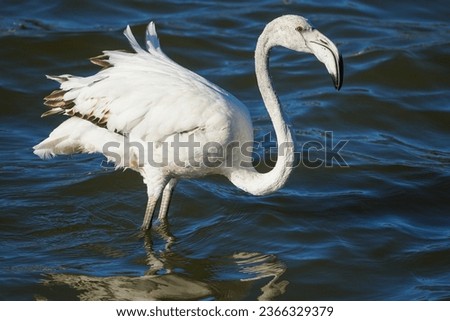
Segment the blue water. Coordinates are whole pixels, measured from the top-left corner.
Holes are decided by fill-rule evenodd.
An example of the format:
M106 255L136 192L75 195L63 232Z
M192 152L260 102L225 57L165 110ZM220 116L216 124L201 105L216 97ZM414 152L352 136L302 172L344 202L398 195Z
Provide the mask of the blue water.
M0 241L0 299L9 300L215 299L220 300L450 300L450 112L449 97L450 11L447 1L420 2L402 0L388 3L353 1L294 1L255 1L182 1L3 1L0 7L0 180L1 188ZM273 130L255 83L253 53L257 37L267 22L282 14L301 14L337 44L345 60L344 87L336 93L323 66L311 57L276 49L271 58L272 78L284 108L295 129L298 151L309 142L321 146L348 141L339 152L346 164L340 164L320 151L310 156L312 160L324 160L320 167L301 162L284 188L268 197L248 196L223 178L213 177L179 182L170 209L168 230L155 229L143 235L139 230L146 204L146 189L139 174L102 167L101 155L78 155L42 161L32 153L32 148L66 117L58 116L39 118L45 109L41 100L58 85L45 79L44 74L93 74L99 69L87 60L107 49L130 49L121 31L129 23L142 44L146 23L156 21L163 50L174 60L232 92L250 108L257 140Z

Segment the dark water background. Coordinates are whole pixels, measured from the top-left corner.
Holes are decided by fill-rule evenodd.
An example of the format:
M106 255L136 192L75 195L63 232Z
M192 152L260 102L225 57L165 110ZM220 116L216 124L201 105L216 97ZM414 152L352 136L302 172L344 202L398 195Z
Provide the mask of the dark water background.
M0 205L0 300L154 299L401 300L450 300L450 77L450 8L447 1L319 1L25 1L2 1L0 8ZM248 196L222 178L182 181L177 187L169 215L171 236L156 230L144 236L139 233L146 202L146 190L139 175L131 171L117 172L102 167L100 155L79 155L44 161L33 155L31 147L43 139L64 117L39 118L44 109L42 98L57 86L43 75L69 73L86 76L99 70L86 59L106 49L130 49L121 31L129 23L142 44L145 25L155 19L163 49L174 60L234 93L250 107L257 139L273 129L254 82L253 55L256 39L266 23L277 16L290 13L303 15L338 45L345 59L345 80L341 92L335 92L324 67L313 58L276 49L271 60L274 85L296 131L299 149L306 142L324 143L332 131L333 141L349 140L340 153L349 166L321 166L312 170L303 165L295 169L286 187L267 197Z

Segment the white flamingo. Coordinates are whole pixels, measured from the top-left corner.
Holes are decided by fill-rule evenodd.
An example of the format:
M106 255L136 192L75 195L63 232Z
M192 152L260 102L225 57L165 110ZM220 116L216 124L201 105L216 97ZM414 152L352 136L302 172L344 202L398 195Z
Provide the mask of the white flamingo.
M165 219L172 193L178 179L217 174L225 175L234 185L253 195L263 195L276 191L284 185L291 171L294 158L293 136L283 117L278 98L272 87L268 70L269 53L272 47L281 46L299 52L312 53L325 65L337 90L341 88L343 77L343 62L337 48L330 40L309 24L305 18L293 15L280 16L267 24L257 42L255 53L255 65L257 81L262 97L274 127L278 143L278 157L274 168L266 173L258 173L249 163L249 153L243 153L237 144L253 142L253 130L250 115L243 103L226 91L191 71L179 65L165 55L161 49L153 21L148 25L146 36L146 51L140 47L128 26L124 32L135 52L105 51L103 55L90 59L94 63L105 68L90 77L78 77L67 74L47 77L60 82L60 88L45 98L45 104L51 108L41 116L60 113L72 116L52 131L49 137L34 147L34 153L44 159L59 154L88 153L101 152L118 167L132 168L140 173L147 187L148 201L142 227L145 231L150 227L157 202L161 198L159 219Z

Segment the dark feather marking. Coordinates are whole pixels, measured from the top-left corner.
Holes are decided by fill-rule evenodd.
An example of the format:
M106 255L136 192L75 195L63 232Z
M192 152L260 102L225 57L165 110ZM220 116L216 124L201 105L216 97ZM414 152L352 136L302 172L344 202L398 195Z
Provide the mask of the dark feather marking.
M55 108L51 109L45 112L40 116L43 117L44 117L56 114L63 113L64 111L60 108Z
M105 69L114 66L108 61L109 57L109 56L105 54L103 54L98 56L90 58L91 63L92 63L101 67Z
M62 83L69 80L69 76L60 76L50 75L46 75L47 78L58 82L61 83Z
M49 94L49 95L44 98L44 102L45 101L63 100L65 98L63 98L66 92L65 90L54 90L54 91Z
M107 128L107 124L109 117L109 111L107 111L100 117L95 116L92 112L90 114L86 115L74 110L75 104L74 100L64 100L64 96L68 91L61 89L53 91L44 98L44 104L51 108L40 116L44 117L57 114L63 114L70 117L77 117L88 121L102 128ZM91 58L91 62L100 66L107 68L113 66L106 60L110 57L104 54L96 57ZM69 80L70 76L68 75L59 76L47 75L47 78L62 83ZM102 78L90 85L102 80Z

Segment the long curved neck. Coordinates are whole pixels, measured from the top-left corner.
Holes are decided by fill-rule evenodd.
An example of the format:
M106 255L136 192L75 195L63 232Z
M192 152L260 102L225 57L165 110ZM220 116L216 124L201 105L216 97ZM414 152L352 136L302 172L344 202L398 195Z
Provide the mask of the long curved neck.
M264 195L275 191L282 187L286 182L293 168L294 156L294 141L290 129L284 120L283 115L278 98L272 86L268 69L269 57L270 49L277 45L269 35L269 28L266 27L258 40L255 52L255 68L258 86L267 110L272 121L274 127L277 140L278 152L277 162L272 170L266 173L259 173L253 168L240 167L230 172L229 178L234 185L254 195Z

